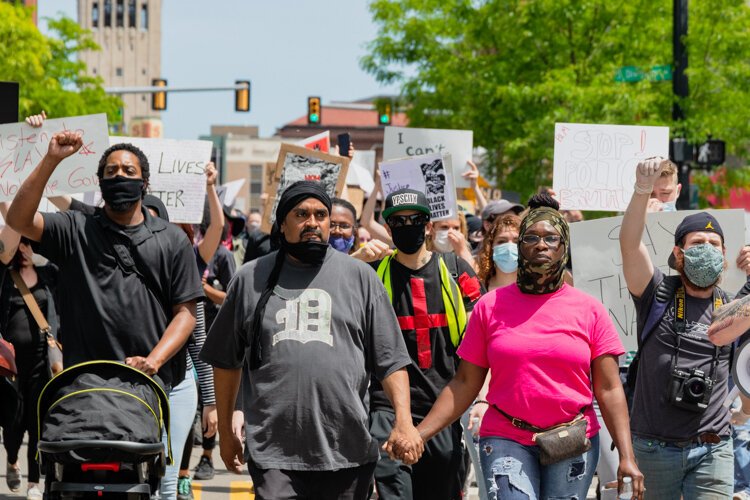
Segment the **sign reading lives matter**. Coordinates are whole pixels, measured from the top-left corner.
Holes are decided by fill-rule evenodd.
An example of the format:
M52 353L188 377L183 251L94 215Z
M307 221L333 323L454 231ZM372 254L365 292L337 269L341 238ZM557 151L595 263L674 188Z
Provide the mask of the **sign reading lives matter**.
M149 192L160 198L167 208L171 223L200 223L203 217L204 203L206 188L205 168L210 161L212 146L212 142L208 141L121 137L110 137L111 144L130 143L142 150L149 160L150 169Z
M553 186L563 209L622 211L626 209L634 190L636 167L639 161L656 156L669 157L669 127L628 126L557 123L555 127Z
M635 307L628 291L623 274L623 267L619 243L619 234L623 216L574 223L570 225L572 262L575 287L595 297L605 305L627 351L637 349ZM642 240L647 249L653 265L668 275L677 273L666 265L674 246L674 231L679 224L686 216L699 211L679 211L675 212L659 212L648 214L647 221ZM744 285L747 276L735 265L735 260L744 244L745 222L743 210L710 210L721 225L725 236L726 258L729 264L719 284L728 294L733 295Z
M98 114L46 120L41 128L33 128L24 122L0 125L0 201L11 201L22 183L39 163L47 152L52 137L59 132L72 131L81 133L83 145L78 152L62 161L55 170L45 188L44 196L52 196L98 190L98 181L96 173L100 157L109 145L106 114Z
M407 188L424 192L430 205L432 220L457 218L456 192L451 169L451 155L438 153L382 162L380 166L381 183L385 196L396 190Z
M461 188L470 187L469 182L460 175L467 170L467 161L472 160L473 140L473 131L467 130L431 129L387 126L384 131L383 154L383 160L399 159L409 156L417 156L436 153L450 154L452 159L452 170L454 181L454 186Z
M296 145L282 144L276 164L268 179L266 188L269 195L265 202L261 230L269 234L275 219L275 213L281 194L293 183L302 180L315 181L321 183L330 197L338 197L344 189L350 158L327 154Z

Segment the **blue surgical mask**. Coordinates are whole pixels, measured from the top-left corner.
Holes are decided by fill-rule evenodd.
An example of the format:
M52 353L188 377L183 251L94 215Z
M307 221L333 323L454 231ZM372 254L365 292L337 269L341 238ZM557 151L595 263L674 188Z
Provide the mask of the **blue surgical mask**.
M512 273L516 271L518 267L518 245L512 242L508 242L497 245L493 249L493 261L502 272L507 273Z
M704 288L714 285L718 280L723 270L724 264L724 257L722 251L718 248L708 243L697 245L683 251L684 255L684 271L686 276L690 282L699 287Z
M665 212L673 212L677 211L676 206L676 199L675 201L671 201L665 202L662 203L662 211Z
M340 236L332 237L334 236L329 237L329 245L336 250L344 253L348 253L352 247L354 243L354 238L353 234L350 238L345 238Z

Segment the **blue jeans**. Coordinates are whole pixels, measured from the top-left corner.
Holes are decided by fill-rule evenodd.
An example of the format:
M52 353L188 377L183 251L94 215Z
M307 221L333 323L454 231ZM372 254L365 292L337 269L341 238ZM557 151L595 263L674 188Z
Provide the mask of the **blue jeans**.
M685 447L681 447L661 441L642 438L633 436L633 446L638 466L645 478L646 498L664 500L699 500L712 500L718 498L731 498L733 494L733 480L734 458L731 438L725 438L716 444L695 444Z
M176 498L179 467L184 447L188 435L191 430L198 402L197 390L193 373L189 371L182 382L172 389L169 394L170 414L170 435L172 446L173 465L167 466L165 474L161 481L160 490L160 495L163 500L172 500ZM166 451L167 447L167 434L165 430L163 437L163 441Z
M582 455L550 465L542 466L539 462L539 450L537 446L524 446L512 440L495 437L480 438L480 458L490 500L505 500L574 499L585 500L597 465L599 450L599 436L591 437L592 448Z

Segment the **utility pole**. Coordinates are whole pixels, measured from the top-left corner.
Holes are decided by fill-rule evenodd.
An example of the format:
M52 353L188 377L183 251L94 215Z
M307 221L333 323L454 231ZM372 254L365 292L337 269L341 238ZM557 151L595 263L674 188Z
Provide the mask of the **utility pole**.
M688 81L686 70L688 66L688 56L684 41L688 31L688 0L673 0L673 50L674 66L672 83L675 100L673 104L672 115L675 125L684 120L684 113L677 99L688 97L689 92ZM682 186L680 195L677 201L677 209L690 209L690 168L689 161L693 158L684 158L682 154L673 154L678 167L678 181ZM679 127L680 133L684 133Z

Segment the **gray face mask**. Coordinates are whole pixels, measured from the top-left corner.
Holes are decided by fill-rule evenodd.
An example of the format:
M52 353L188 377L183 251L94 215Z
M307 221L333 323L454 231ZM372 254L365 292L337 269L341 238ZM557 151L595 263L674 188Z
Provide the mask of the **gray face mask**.
M718 280L723 270L724 258L722 251L710 244L706 243L694 246L686 250L682 250L684 255L684 270L685 274L690 281L698 287L705 288L714 285Z

